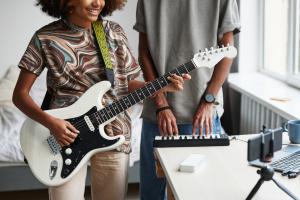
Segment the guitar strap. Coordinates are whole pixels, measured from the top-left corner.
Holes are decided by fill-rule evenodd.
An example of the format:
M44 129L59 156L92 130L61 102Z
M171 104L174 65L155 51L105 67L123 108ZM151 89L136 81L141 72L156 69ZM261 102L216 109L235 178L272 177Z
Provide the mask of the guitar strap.
M96 20L98 21L96 21L92 23L93 29L95 33L98 45L102 55L104 61L107 79L109 80L113 88L114 86L114 73L113 71L111 59L108 46L105 35L105 31L103 26L102 21Z
M108 46L105 35L104 26L103 28L102 21L96 21L91 24L95 33L98 45L102 55L104 61L106 74L107 78L110 82L113 88L114 84L114 73L113 71L111 59ZM50 91L47 91L43 100L41 107L42 110L46 110L49 109L50 104L52 96L51 95L49 92Z

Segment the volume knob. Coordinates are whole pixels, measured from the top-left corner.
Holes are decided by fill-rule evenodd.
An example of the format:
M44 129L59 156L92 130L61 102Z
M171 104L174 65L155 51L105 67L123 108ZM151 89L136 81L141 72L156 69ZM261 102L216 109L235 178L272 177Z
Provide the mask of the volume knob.
M71 165L72 161L71 159L66 159L65 162L66 165Z
M72 153L72 149L71 148L67 148L65 151L66 154L69 155Z

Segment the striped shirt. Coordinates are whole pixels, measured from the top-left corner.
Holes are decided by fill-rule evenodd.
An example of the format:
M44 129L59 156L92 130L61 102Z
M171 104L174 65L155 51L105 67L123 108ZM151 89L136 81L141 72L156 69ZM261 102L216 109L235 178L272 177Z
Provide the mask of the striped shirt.
M47 88L52 97L50 104L50 109L66 107L73 103L92 86L100 81L107 80L106 75L104 62L100 52L96 38L93 31L73 25L64 20L60 19L47 25L36 31L29 44L18 66L37 75L41 74L45 67L48 69L47 76ZM127 39L123 30L117 23L105 20L102 21L105 32L114 72L114 88L112 88L103 96L102 103L105 105L119 99L128 94L128 81L134 79L141 79L142 75L141 69L129 48ZM124 134L126 141L120 148L121 151L129 153L131 149L130 145L131 127L131 122L128 110L119 114L116 119L105 127L106 132L109 136Z

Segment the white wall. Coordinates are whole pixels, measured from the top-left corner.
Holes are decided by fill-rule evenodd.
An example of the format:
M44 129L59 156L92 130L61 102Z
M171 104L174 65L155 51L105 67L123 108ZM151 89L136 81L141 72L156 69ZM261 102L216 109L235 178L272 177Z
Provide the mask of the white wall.
M13 64L17 65L24 52L25 51L30 39L36 30L54 20L53 18L49 17L45 14L40 11L39 7L35 6L35 0L20 0L16 1L10 0L1 0L0 13L0 25L1 29L0 36L0 77L2 77L9 66ZM138 33L132 29L135 21L135 13L137 0L128 0L128 1L125 7L122 11L118 11L110 18L113 20L121 24L125 30L127 34L131 47L133 50L135 55L137 55Z
M261 23L259 20L258 10L259 6L261 0L240 0L240 8L241 32L239 35L239 72L242 73L256 72L260 64L259 62L261 50L258 47L261 40L259 36L259 30L256 26Z

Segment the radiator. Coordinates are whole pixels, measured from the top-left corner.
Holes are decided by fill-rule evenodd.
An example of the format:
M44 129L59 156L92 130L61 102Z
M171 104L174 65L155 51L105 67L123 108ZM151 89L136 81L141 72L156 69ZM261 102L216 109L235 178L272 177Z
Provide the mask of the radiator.
M240 128L241 134L248 134L257 133L261 130L263 125L264 125L268 128L270 128L275 129L273 128L281 127L283 123L287 121L287 119L286 119L270 109L254 100L254 99L247 96L245 94L241 94L241 101Z

